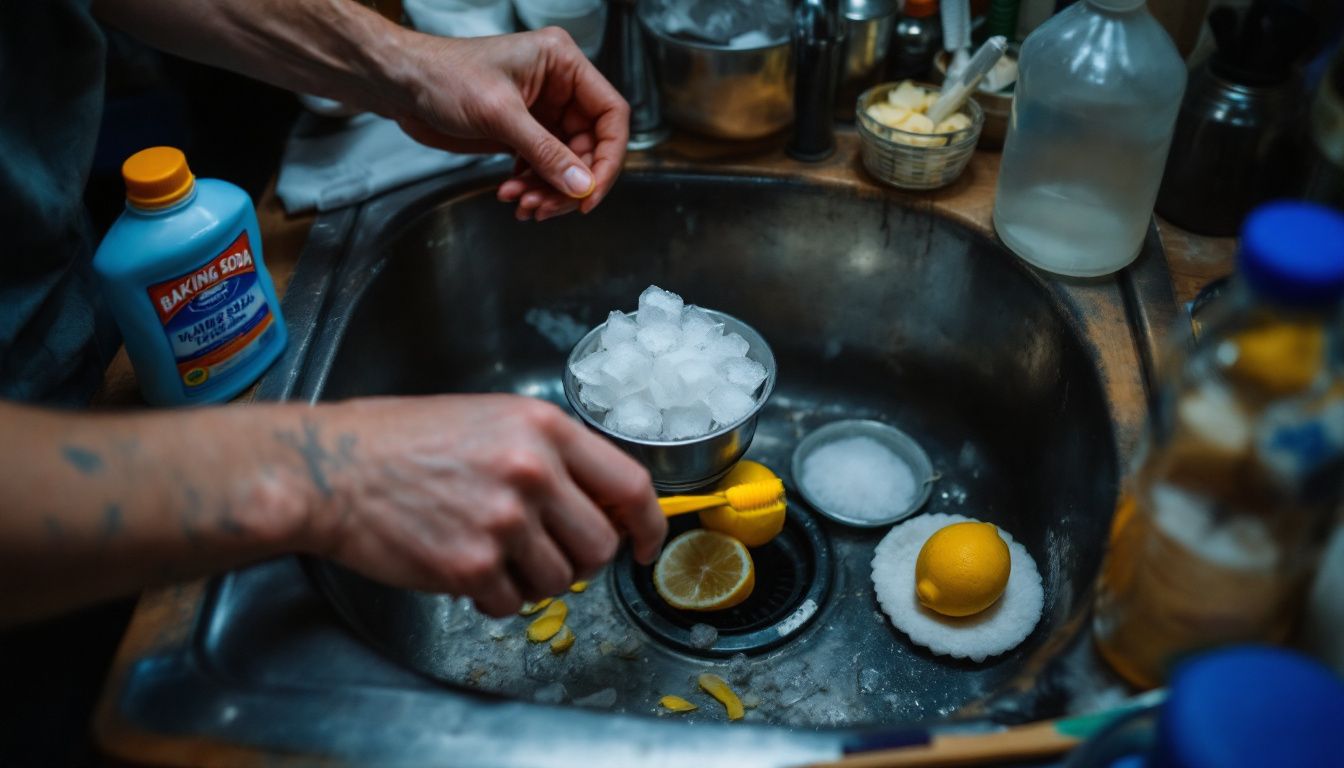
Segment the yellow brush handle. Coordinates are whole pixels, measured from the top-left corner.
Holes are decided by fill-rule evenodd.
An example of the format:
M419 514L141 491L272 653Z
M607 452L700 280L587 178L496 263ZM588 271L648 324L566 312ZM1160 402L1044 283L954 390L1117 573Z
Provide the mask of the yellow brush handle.
M727 503L723 495L701 495L699 496L675 496L659 498L659 504L665 516L671 516L723 506Z

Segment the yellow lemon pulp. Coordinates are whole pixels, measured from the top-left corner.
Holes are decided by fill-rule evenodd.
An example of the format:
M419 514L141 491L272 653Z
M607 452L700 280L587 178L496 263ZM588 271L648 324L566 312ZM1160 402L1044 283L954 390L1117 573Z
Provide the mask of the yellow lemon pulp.
M786 504L780 504L775 507L745 513L723 506L701 511L699 517L702 527L728 535L751 547L762 546L780 533L785 521ZM739 462L715 487L715 491L724 491L730 487L768 480L778 480L778 476L768 468L754 461L745 460Z
M750 596L755 584L754 565L746 548L741 542L727 535L703 529L696 529L680 535L668 544L654 567L653 580L657 593L673 607L685 610L707 611L724 609L737 605Z
M946 526L930 536L919 553L915 566L916 595L921 605L940 614L957 617L973 615L987 609L1003 594L1008 582L1011 566L1009 549L992 523L965 522Z

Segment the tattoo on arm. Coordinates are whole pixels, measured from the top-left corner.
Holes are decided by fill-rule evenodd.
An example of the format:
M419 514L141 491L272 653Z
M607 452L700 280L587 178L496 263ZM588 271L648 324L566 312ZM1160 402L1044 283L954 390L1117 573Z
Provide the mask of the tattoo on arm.
M227 500L222 503L217 521L217 525L219 530L224 533L233 536L239 536L245 533L245 527L232 515L232 508Z
M123 527L122 511L120 505L113 503L107 503L104 508L103 518L101 528L103 537L106 541L115 538L121 531Z
M103 469L104 463L102 457L96 452L76 445L64 445L61 450L64 458L68 463L84 475L95 475Z
M323 445L318 424L306 419L302 423L302 434L297 434L293 431L276 431L275 438L281 443L296 450L304 461L311 480L323 497L331 497L333 490L331 483L331 473L338 471L354 463L353 450L358 438L354 433L345 433L338 435L333 446L329 448Z

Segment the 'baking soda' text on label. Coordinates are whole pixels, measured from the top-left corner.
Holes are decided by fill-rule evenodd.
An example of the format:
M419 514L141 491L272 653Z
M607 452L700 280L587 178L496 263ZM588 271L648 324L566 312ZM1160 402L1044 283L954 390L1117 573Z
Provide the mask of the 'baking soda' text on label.
M188 394L206 385L212 378L247 360L263 346L262 335L272 327L274 318L259 281L247 234L244 230L223 252L195 270L149 287L148 293L173 352L184 389Z

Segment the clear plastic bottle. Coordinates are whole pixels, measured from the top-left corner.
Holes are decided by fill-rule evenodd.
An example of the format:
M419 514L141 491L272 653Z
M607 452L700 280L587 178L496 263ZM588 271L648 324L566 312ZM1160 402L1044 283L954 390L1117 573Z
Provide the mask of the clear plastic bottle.
M1036 29L1022 45L1012 113L1003 151L993 218L999 237L1024 260L1049 271L1074 276L1100 276L1122 269L1138 255L1149 223L1186 82L1186 67L1166 31L1146 10L1142 0L1081 0Z
M1197 345L1171 361L1152 415L1147 442L1117 508L1094 616L1095 637L1102 656L1131 683L1146 687L1162 684L1170 664L1186 653L1232 642L1282 642L1293 628L1344 493L1344 265L1344 214L1311 203L1274 203L1253 211L1243 229L1238 276L1231 293L1209 307Z

